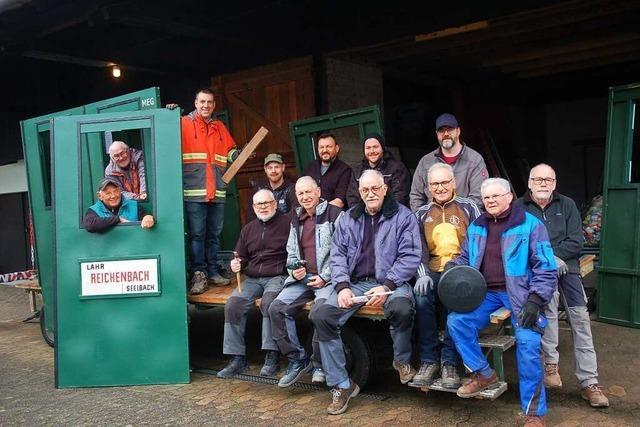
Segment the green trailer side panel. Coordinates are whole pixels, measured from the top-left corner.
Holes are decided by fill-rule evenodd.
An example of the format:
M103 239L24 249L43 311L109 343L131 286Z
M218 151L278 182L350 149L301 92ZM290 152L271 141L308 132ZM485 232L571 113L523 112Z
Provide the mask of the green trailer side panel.
M26 167L29 192L28 192L36 245L36 257L39 280L46 314L45 321L47 330L53 331L52 303L53 299L52 291L53 275L52 257L53 235L52 225L53 221L51 204L52 200L51 152L50 137L50 121L54 115L45 115L20 122L23 146L23 151ZM83 108L79 107L55 113L59 116L69 116L83 113Z
M636 171L640 166L632 160L634 141L634 126L636 130L636 140L639 134L634 118L638 116L636 111L640 108L640 84L611 88L609 99L609 110L604 177L602 227L600 247L600 260L598 268L598 314L600 321L640 328L640 183L632 181L632 170Z
M363 138L366 134L374 132L383 134L382 125L379 107L375 104L374 106L334 113L293 122L289 124L291 138L293 145L297 170L300 175L303 169L310 162L316 159L316 138L320 133L336 129L355 126L358 127L360 138Z
M55 362L57 387L82 387L151 384L184 383L189 382L189 359L185 283L184 223L182 197L179 112L162 109L146 111L55 118L53 127L54 159L55 278L56 334ZM147 119L149 139L144 142L152 156L145 159L147 168L161 170L154 182L148 183L156 220L156 226L146 231L137 223L118 225L103 233L90 233L83 229L80 221L85 209L80 196L84 181L77 179L91 167L83 162L81 154L89 138L82 139L80 131L84 126L98 132L144 123L138 119ZM99 265L118 263L116 271L124 271L126 262L132 263L134 271L157 271L141 266L157 262L158 286L136 294L124 292L125 284L137 285L142 279L125 279L120 291L110 292L106 295L90 295L94 289L102 287L107 279L87 279L89 265L96 266L95 272L100 273L105 269Z
M54 323L52 285L53 281L52 250L53 239L51 201L51 154L49 128L49 122L55 117L107 112L132 111L143 109L155 108L161 105L159 88L153 87L132 93L70 109L45 115L22 121L21 126L23 149L27 171L30 204L34 229L39 279L42 290L44 310L47 314L45 318L47 330L54 331ZM94 157L93 169L96 180L100 172L100 168L104 169L108 160L103 153L101 160L99 155ZM93 196L94 190L87 189L86 197Z
M228 183L225 206L224 225L221 236L220 247L223 250L233 250L239 236L241 228L240 217L239 195L235 178ZM216 118L224 123L231 133L232 131L230 124L229 117L226 110L216 113Z

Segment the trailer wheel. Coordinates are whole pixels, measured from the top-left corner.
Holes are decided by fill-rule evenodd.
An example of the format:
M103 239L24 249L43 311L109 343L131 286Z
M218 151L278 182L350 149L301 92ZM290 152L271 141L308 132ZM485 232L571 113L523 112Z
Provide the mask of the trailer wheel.
M40 326L41 332L45 342L51 347L54 347L55 339L54 332L46 327L45 312L44 305L40 311Z
M360 388L364 388L375 371L375 362L373 357L373 353L365 339L361 336L353 329L347 326L342 328L341 333L344 349L346 361L346 367L350 377Z

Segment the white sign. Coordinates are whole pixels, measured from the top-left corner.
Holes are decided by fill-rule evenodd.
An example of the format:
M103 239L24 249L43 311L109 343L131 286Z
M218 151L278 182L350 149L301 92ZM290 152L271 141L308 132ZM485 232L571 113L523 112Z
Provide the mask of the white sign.
M80 263L81 271L82 296L91 296L148 293L159 293L158 280L158 259L147 259L84 262Z

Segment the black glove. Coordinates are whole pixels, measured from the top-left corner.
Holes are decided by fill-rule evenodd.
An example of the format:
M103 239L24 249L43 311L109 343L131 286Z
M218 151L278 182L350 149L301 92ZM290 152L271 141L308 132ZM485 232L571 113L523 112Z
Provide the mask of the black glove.
M443 273L456 266L455 262L451 260L444 264L442 273Z
M540 310L540 306L534 302L528 300L523 307L520 313L519 319L520 327L525 328L531 329L536 323Z

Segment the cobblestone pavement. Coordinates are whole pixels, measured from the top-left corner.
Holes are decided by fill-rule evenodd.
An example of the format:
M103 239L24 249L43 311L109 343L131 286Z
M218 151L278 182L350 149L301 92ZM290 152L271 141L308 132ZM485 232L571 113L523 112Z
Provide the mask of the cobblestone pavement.
M383 401L361 396L353 400L349 409L343 416L330 417L324 413L331 397L327 392L292 389L281 390L273 385L257 384L236 380L221 380L207 374L193 373L191 384L174 386L119 387L58 390L54 388L53 351L41 339L38 322L21 323L28 314L27 298L23 291L0 284L0 425L175 425L249 425L397 425L509 426L522 424L515 382L510 382L510 389L496 401L462 400L452 394L433 392L426 394L398 385L394 371L385 370L380 379L364 391L383 393L390 397ZM640 345L640 331L593 322L599 356L601 381L611 399L612 407L605 410L594 410L580 399L579 391L572 376L573 358L564 356L561 365L565 386L560 392L550 392L548 425L569 426L595 426L640 425ZM200 337L192 335L191 340L209 341L214 351L201 350L192 351L194 362L217 369L225 363L219 356L220 337L208 332ZM567 328L563 328L561 354L570 354L570 336ZM196 314L192 322L209 321L217 314ZM510 374L509 380L515 380L513 360L506 359L506 369ZM260 368L260 354L251 356L253 374ZM257 335L249 340L249 346L257 341Z

